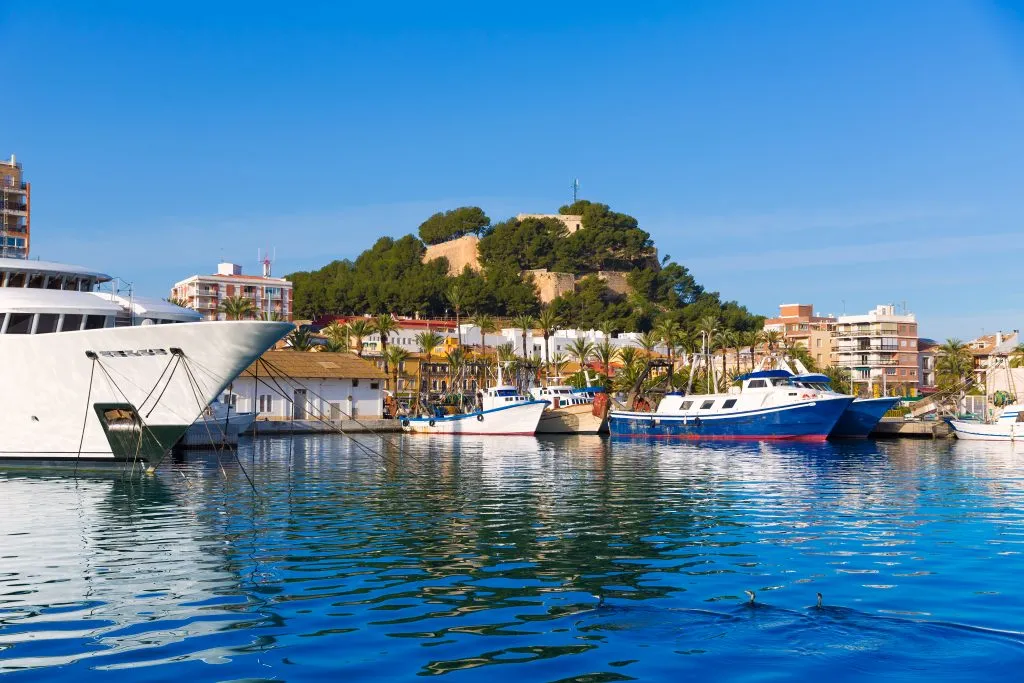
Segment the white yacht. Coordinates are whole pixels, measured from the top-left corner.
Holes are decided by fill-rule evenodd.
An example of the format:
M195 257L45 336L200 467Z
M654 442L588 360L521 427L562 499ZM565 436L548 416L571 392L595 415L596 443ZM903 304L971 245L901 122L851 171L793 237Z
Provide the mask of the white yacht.
M137 461L152 464L160 460L213 399L248 365L292 329L291 323L252 321L202 322L199 314L163 301L120 296L116 293L96 291L100 284L112 281L108 275L80 267L42 261L0 258L0 360L5 381L0 397L0 460L73 462L84 461Z
M209 449L223 447L237 447L240 437L255 421L256 416L254 412L236 412L230 403L215 399L188 429L176 445L181 448Z

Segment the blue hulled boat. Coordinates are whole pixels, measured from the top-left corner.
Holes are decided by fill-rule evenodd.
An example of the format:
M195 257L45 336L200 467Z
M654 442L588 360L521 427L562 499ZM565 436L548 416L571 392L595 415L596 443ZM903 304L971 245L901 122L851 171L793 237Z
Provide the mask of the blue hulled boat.
M900 401L900 397L882 397L878 398L856 398L842 415L830 434L830 437L841 438L867 438L885 414ZM830 384L831 380L826 374L798 374L791 378L796 386L839 396L843 395L833 391Z
M612 411L609 417L609 428L613 436L649 437L700 440L789 440L824 441L852 401L853 397L796 386L791 373L784 370L763 370L746 374L740 378L742 385L726 394L686 395L671 393L663 398L655 412Z

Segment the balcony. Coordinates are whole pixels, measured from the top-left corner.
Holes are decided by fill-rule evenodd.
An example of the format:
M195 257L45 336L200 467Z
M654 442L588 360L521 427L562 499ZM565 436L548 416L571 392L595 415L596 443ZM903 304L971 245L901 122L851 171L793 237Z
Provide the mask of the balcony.
M28 208L26 204L13 204L9 203L0 205L0 212L8 214L27 216L27 212Z

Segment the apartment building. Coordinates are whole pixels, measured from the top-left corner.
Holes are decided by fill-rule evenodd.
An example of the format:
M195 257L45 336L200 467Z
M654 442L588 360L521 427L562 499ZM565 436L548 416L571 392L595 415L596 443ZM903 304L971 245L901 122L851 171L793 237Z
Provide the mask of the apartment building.
M206 275L194 275L176 283L171 291L171 298L181 300L209 320L223 320L228 317L220 310L223 300L238 296L248 299L253 303L255 318L273 317L285 321L293 321L293 284L288 280L272 277L269 258L263 262L263 274L259 276L242 274L242 265L226 262L219 263L216 274Z
M9 160L0 160L0 256L12 258L28 258L30 245L30 206L31 186L24 179L22 166L12 154Z
M918 379L918 389L920 393L925 394L933 393L937 388L936 365L936 358L938 354L939 343L934 340L925 338L920 338L918 342L918 364L919 368Z
M1020 342L1019 334L1017 330L1006 332L998 331L993 334L979 336L965 344L973 358L974 364L975 380L980 385L985 386L989 370L994 367L995 360L1008 358Z
M833 364L850 370L854 391L863 395L876 395L898 393L916 396L919 390L918 325L913 313L897 313L894 305L880 305L866 314L839 316L835 326Z
M811 304L781 304L778 317L765 320L764 331L773 330L779 332L785 340L802 346L807 349L818 368L824 368L831 364L834 333L837 320L834 316L815 314Z

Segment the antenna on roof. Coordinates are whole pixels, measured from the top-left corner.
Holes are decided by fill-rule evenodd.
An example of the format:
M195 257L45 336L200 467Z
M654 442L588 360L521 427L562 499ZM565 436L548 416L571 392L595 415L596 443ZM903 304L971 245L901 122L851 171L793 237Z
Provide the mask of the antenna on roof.
M580 186L579 179L575 178L572 186L573 192L573 201L574 205L577 202L578 192Z

